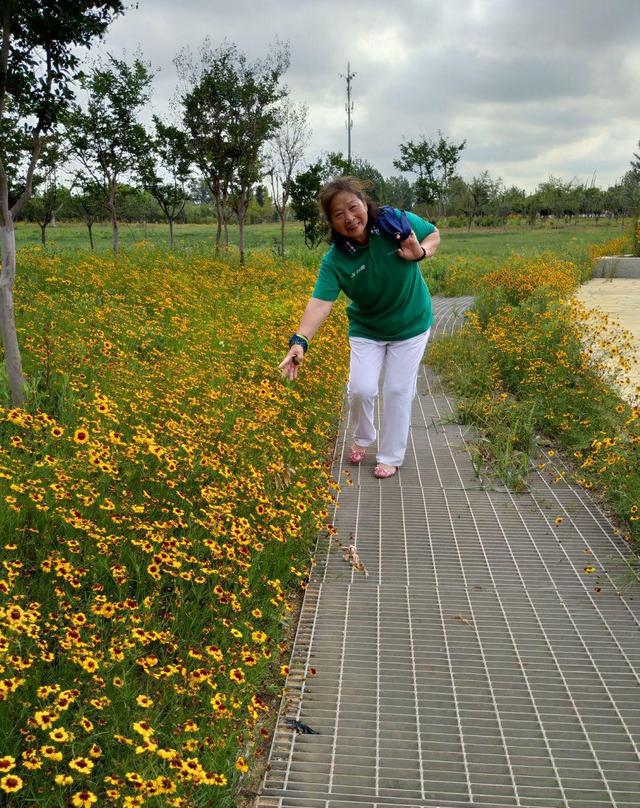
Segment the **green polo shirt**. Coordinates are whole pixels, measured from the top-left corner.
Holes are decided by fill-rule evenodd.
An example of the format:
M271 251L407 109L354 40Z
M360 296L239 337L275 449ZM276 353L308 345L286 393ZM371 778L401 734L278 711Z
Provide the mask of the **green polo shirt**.
M327 301L335 301L341 290L352 301L347 309L350 337L361 337L381 341L398 341L408 339L426 331L434 321L430 295L417 262L407 261L399 257L392 241L383 235L372 233L366 246L359 247L354 255L348 255L334 245L324 255L312 296ZM435 225L408 211L407 216L419 242L435 231Z

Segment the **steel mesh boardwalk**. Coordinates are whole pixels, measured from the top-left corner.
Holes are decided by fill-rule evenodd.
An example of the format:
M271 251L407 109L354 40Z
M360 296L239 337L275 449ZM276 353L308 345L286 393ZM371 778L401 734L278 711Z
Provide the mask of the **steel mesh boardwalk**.
M380 482L372 477L373 456L358 469L347 465L348 442L343 425L334 471L343 484L334 520L342 543L354 543L370 577L351 569L334 542L318 547L319 564L306 593L281 712L259 808L421 808L425 806L538 806L542 808L639 808L640 796L640 588L628 569L626 547L595 503L581 490L563 481L565 470L548 457L544 471L532 471L530 494L483 488L474 474L461 428L447 421L453 409L437 378L425 368L414 407L409 453L400 474ZM439 331L454 328L468 300L436 300ZM320 734L296 734L284 724L285 716L300 719Z

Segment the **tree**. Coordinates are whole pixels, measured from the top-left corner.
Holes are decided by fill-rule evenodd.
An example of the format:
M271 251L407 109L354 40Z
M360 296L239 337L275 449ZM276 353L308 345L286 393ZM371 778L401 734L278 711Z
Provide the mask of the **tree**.
M551 176L544 182L539 184L536 193L538 200L541 217L552 216L556 219L572 217L577 212L579 204L576 192L576 184L574 180L566 181L558 177Z
M403 172L418 174L415 187L417 201L429 205L436 204L438 215L446 215L451 182L462 151L466 145L466 140L456 145L439 131L437 141L424 137L416 143L409 141L399 145L401 157L394 161L394 166Z
M473 177L470 182L466 185L467 192L465 196L465 200L464 211L467 217L467 232L470 232L472 222L476 217L481 216L486 213L487 206L490 200L493 185L488 171L484 171L478 175Z
M149 142L145 128L135 119L138 112L148 100L153 76L149 66L136 56L131 66L124 61L109 55L107 66L95 65L90 73L81 78L81 85L89 96L86 111L74 102L65 118L66 134L72 156L82 165L76 175L83 185L93 185L95 192L101 194L112 223L112 244L114 253L119 252L118 188L123 179L136 173L149 148Z
M82 219L87 227L91 250L94 250L94 244L92 228L96 220L101 219L106 213L102 198L102 194L97 194L95 187L90 184L82 189L80 193L71 197L70 202L70 208L74 212Z
M636 159L631 161L632 170L640 179L640 154L634 152L634 158ZM640 141L638 141L638 145L640 148Z
M238 218L240 262L244 264L244 223L252 187L260 180L262 173L261 157L264 144L270 139L277 126L276 105L287 94L280 81L289 64L289 52L286 46L279 46L263 60L249 63L245 55L239 52L237 46L227 43L212 52L206 40L201 50L201 65L194 66L190 53L184 50L175 61L182 79L191 81L191 88L180 97L184 110L183 121L190 136L196 161L214 197L218 218L217 245L220 239L220 226L227 202L232 202Z
M604 194L602 190L596 186L593 181L589 186L580 186L579 190L580 198L580 212L584 215L593 216L597 224L604 211Z
M154 116L155 135L151 138L149 151L140 164L139 170L143 186L156 200L169 224L169 236L170 246L173 247L174 241L173 230L175 221L183 212L189 195L185 187L190 179L192 158L188 146L188 138L186 133L174 126L163 123L158 117ZM160 175L163 170L167 181Z
M33 194L23 209L23 215L28 221L35 222L39 225L41 232L41 242L44 247L47 243L46 232L48 226L55 223L56 218L61 209L69 205L70 195L69 189L59 185L54 171L47 177L45 186L39 192Z
M309 250L317 246L326 234L326 229L322 226L318 201L318 197L323 180L324 168L321 161L317 161L305 171L299 173L291 183L291 205L298 220L303 222L305 243Z
M508 188L501 187L498 205L500 212L497 214L504 220L510 213L521 215L525 215L527 211L527 196L526 191L515 186Z
M62 162L61 145L57 137L51 135L46 141L42 149L37 170L33 179L33 194L25 206L23 212L24 217L30 221L37 222L41 230L41 243L46 246L46 229L50 224L55 222L56 216L59 211L69 199L69 191L58 184L58 170Z
M405 177L392 176L384 180L384 189L382 193L382 198L384 202L397 208L405 210L412 210L415 200L415 195L411 184Z
M1 28L0 67L0 213L0 236L2 255L2 268L0 272L0 321L9 385L13 404L20 407L24 402L24 378L15 325L13 297L16 269L14 220L31 196L34 175L44 140L56 127L58 120L72 97L72 84L78 74L79 60L78 49L89 47L94 39L102 37L113 18L123 12L123 0L31 0L27 2L0 0Z
M366 159L353 156L350 163L342 152L329 152L324 159L324 175L323 180L326 182L339 176L348 175L357 177L363 182L369 195L377 202L382 202L384 195L385 182L382 173Z
M623 216L629 215L636 218L640 212L640 172L632 169L625 173L620 182L622 210Z
M291 184L294 172L302 159L305 149L309 142L311 134L308 124L308 108L305 104L295 105L286 98L278 111L277 123L268 157L269 171L272 193L272 199L280 220L280 241L279 252L282 257L285 253L285 225L287 209L291 193Z

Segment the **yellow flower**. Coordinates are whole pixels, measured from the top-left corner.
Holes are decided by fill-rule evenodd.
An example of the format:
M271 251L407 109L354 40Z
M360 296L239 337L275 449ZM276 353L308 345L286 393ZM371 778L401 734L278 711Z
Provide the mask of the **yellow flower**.
M245 773L250 769L243 757L239 757L235 763L235 768L242 773Z
M132 726L133 730L143 736L145 739L150 737L154 732L153 728L145 721L138 722L134 722Z
M9 771L15 767L15 758L8 755L0 758L0 773Z
M81 791L75 793L72 798L72 805L76 808L89 808L93 803L97 802L97 797L92 791Z
M66 774L59 774L55 776L54 780L57 785L63 786L70 785L73 781L73 776Z
M55 747L51 746L41 746L40 751L43 757L55 761L62 761L63 757L62 753Z
M232 668L229 673L229 677L234 681L238 683L243 683L245 680L245 676L242 670L238 668Z
M154 703L152 699L145 695L140 695L136 697L136 701L139 706L146 708L153 706Z
M77 429L74 434L73 441L78 444L83 444L87 442L89 438L88 430L84 429Z
M6 793L14 793L22 789L23 781L19 776L10 774L3 776L0 780L0 788Z
M81 757L72 759L69 763L70 768L82 773L90 773L94 766L94 764L92 761L87 758Z

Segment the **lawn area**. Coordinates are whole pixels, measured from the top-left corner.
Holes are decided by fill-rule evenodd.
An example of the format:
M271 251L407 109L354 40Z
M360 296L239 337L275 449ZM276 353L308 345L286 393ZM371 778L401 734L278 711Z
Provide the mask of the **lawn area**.
M571 253L623 233L627 226L619 223L608 224L603 220L598 224L581 221L573 224L554 227L549 224L532 228L527 226L510 226L504 229L475 228L468 234L465 229L443 229L439 255L443 257L454 255L467 258L475 256L500 260L513 252L527 255L546 250L561 254ZM168 244L168 227L162 224L137 225L121 223L120 235L122 250L144 241L162 248ZM87 230L84 225L62 223L53 228L48 228L47 237L49 244L59 249L89 249ZM175 245L177 250L187 247L214 247L215 225L179 225L175 225ZM247 225L245 232L246 248L277 251L279 240L279 224L274 224ZM295 222L287 224L286 243L293 255L319 259L327 245L322 245L311 253L305 249L302 226ZM37 225L19 222L16 228L17 247L40 244L40 231ZM100 254L111 252L111 229L107 224L94 225L94 239L96 252ZM235 245L238 241L238 227L229 226L230 244Z

